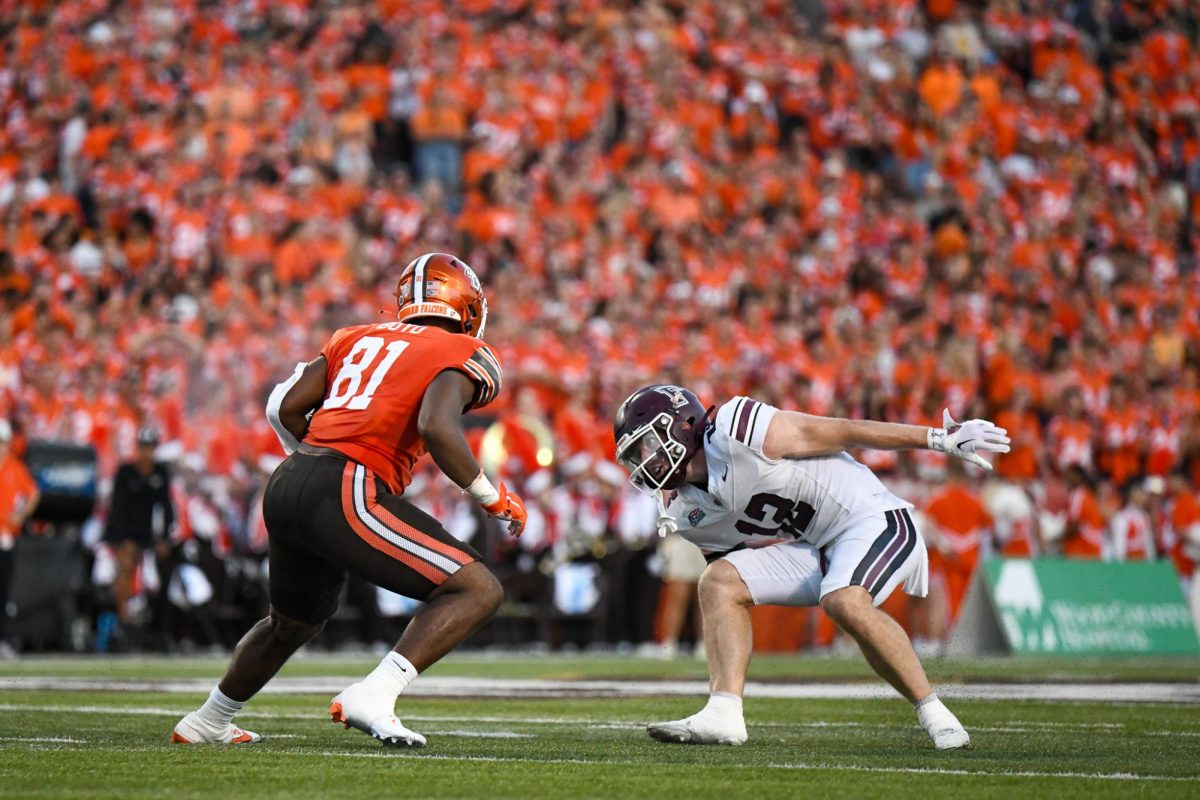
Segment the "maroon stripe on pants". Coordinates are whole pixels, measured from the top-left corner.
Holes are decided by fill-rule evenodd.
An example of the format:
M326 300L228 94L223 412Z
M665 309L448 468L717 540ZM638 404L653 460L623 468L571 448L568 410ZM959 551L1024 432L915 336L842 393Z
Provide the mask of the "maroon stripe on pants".
M863 583L864 587L871 586L887 564L905 544L910 536L914 535L903 515L896 513L900 535L895 538L884 554L876 563Z

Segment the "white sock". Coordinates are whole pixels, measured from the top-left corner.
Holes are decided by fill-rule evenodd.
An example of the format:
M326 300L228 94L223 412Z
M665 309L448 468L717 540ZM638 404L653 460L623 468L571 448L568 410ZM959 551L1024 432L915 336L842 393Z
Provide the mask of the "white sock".
M245 706L245 701L235 701L223 694L218 687L214 687L205 703L198 709L197 714L202 720L216 728L223 728L231 723L233 716Z
M743 717L743 698L730 692L712 692L704 711L718 714L722 716L732 716L738 718Z
M418 675L417 670L409 660L395 651L391 651L384 657L376 668L360 682L374 691L380 693L394 701L403 691Z

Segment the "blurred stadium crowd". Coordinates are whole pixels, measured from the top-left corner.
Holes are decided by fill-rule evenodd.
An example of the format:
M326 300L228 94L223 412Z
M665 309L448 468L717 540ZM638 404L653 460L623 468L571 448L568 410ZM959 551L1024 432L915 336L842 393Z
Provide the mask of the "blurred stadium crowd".
M1015 440L990 481L953 471L939 454L861 453L861 458L924 512L939 591L932 608L898 612L930 639L942 637L981 553L1171 559L1189 580L1200 552L1200 64L1196 48L1200 8L1187 0L885 0L601 1L81 0L61 3L0 0L0 416L12 421L17 444L47 439L94 445L106 480L137 451L139 428L157 431L157 456L173 465L171 557L147 558L132 599L171 595L197 640L221 640L199 610L218 603L257 619L264 538L257 493L282 454L261 413L269 387L318 352L334 328L377 319L389 307L399 266L429 249L458 253L482 275L492 312L486 335L505 365L508 391L475 431L486 461L531 500L530 529L518 544L503 542L432 469L418 476L410 494L482 550L508 583L512 608L552 609L546 618L604 617L588 634L613 642L650 640L663 557L655 553L654 508L629 491L611 456L610 412L635 385L679 381L715 403L740 392L811 413L940 424L941 411L994 418ZM115 572L104 532L110 481L102 481L97 514L79 534L101 588ZM810 620L781 648L828 641L828 627ZM404 612L400 599L382 598L384 617ZM535 635L559 641L564 634L546 622Z

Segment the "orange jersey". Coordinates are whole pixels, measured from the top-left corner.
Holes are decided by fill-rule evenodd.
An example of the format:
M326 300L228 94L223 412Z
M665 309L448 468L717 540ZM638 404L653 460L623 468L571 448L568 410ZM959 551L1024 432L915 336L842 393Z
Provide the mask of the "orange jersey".
M961 484L952 483L943 487L930 498L926 509L929 516L939 527L952 554L945 557L946 561L969 572L973 570L978 557L982 536L993 526L993 520L975 493Z
M1102 556L1104 532L1104 520L1095 497L1088 488L1080 487L1072 491L1069 498L1068 529L1075 528L1063 541L1063 555L1068 558L1087 559L1098 559Z
M477 387L470 408L480 408L491 402L500 391L502 379L501 365L491 349L478 338L437 328L397 322L343 328L335 333L321 352L327 362L326 399L313 416L304 441L315 446L328 447L369 468L397 494L410 482L413 463L427 451L417 429L418 412L426 389L436 376L447 369L463 372Z
M37 489L36 483L22 460L10 452L0 463L0 533L16 533L9 529L10 517L18 508L22 508Z

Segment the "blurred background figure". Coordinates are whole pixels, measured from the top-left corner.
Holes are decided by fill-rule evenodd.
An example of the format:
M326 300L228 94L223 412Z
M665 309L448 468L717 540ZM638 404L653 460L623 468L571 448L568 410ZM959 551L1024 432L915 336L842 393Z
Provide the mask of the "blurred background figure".
M680 640L689 627L693 653L697 658L704 658L702 622L697 592L700 577L707 565L702 552L695 545L673 533L662 538L658 546L662 572L662 587L659 599L659 625L660 637L655 648L647 652L663 658L674 658L679 652Z
M992 550L993 520L960 463L949 459L946 464L946 480L927 497L925 510L926 534L930 547L930 591L926 601L929 620L925 635L935 643L945 644L980 558Z
M1122 561L1130 560L1153 561L1158 556L1149 508L1149 496L1141 481L1130 479L1120 490L1121 505L1110 521L1105 555L1107 560Z
M148 610L145 595L149 583L159 589L158 563L167 559L171 545L168 537L175 523L175 509L171 494L171 475L167 465L156 461L155 453L160 438L154 428L142 427L136 433L136 448L133 460L120 465L115 475L104 537L112 549L116 560L116 572L113 585L118 623L126 627L137 617L138 623L144 623Z
M7 638L8 602L15 564L14 549L27 521L38 505L40 493L29 471L20 457L13 452L13 430L8 420L0 419L0 659L13 656L14 650Z

